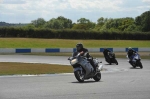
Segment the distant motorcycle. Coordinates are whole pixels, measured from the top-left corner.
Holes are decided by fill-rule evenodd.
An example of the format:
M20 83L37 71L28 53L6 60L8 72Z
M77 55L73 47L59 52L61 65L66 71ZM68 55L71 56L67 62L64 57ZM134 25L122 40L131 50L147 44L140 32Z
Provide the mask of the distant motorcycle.
M112 63L116 63L114 64L118 65L118 61L116 60L115 53L111 52L109 52L106 54L103 53L105 58L105 61L109 63L111 65Z
M141 58L139 54L138 53L134 53L133 57L132 55L133 59L130 61L129 61L130 60L127 54L126 58L127 57L129 59L128 61L130 62L129 63L134 67L132 68L140 67L142 70L143 66L141 62Z
M95 80L95 81L99 81L101 78L101 74L100 70L101 71L103 67L102 62L99 62L98 59L94 58L96 59L93 59L94 63L96 67L96 71L94 73L94 69L86 57L85 56L87 55L81 56L79 52L76 56L70 57L68 59L74 70L74 74L76 79L80 82L84 82L84 80L87 80L91 78Z

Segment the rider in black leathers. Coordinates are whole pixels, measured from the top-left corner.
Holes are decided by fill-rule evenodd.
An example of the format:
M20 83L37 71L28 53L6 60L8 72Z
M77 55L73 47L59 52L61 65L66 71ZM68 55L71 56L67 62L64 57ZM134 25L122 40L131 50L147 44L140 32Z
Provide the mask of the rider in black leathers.
M108 52L112 52L106 48L105 47L103 53L106 60L110 61L108 54Z
M135 50L130 47L129 46L127 54L129 58L129 63L131 63L132 62L133 56L136 52Z
M103 52L106 57L108 54L108 52L112 52L106 48L105 47Z
M79 43L76 45L77 52L73 54L81 53L80 54L83 56L85 53L88 60L88 62L89 60L94 69L95 72L96 70L96 66L95 66L93 61L93 57L90 56L88 51L89 50L85 48L84 49L83 44ZM72 55L74 56L76 55Z

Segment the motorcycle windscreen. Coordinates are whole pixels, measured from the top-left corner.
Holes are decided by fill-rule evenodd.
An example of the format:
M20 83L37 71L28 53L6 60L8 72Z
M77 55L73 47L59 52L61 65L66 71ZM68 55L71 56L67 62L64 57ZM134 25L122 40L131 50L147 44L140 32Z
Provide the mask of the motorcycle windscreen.
M140 58L139 54L135 54L133 57L132 61L135 61L140 59Z

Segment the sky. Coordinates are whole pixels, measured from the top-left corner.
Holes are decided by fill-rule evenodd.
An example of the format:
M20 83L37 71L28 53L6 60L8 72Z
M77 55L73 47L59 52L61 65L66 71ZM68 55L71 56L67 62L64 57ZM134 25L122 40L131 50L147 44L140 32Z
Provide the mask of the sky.
M56 17L62 16L68 19L70 19L74 22L77 22L78 19L83 18L89 19L90 21L95 22L101 17L108 18L119 18L130 17L134 18L141 15L143 12L148 11L150 10L150 0L0 0L0 22L15 23L29 23L33 20L37 20L38 18L42 18L46 21L48 21L53 18L58 18Z

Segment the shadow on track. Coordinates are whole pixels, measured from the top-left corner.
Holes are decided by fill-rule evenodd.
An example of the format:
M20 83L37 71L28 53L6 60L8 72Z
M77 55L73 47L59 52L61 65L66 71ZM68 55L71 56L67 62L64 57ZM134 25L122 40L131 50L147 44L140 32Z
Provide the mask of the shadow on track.
M77 82L70 82L73 83L80 84L93 83L97 83L102 82L104 81L99 81L97 82L93 80L94 81L87 81L81 82L75 81Z
M129 69L142 69L140 67L138 68L129 67L131 68Z

